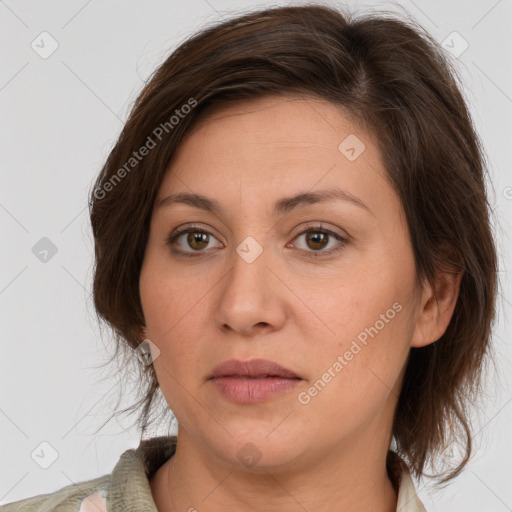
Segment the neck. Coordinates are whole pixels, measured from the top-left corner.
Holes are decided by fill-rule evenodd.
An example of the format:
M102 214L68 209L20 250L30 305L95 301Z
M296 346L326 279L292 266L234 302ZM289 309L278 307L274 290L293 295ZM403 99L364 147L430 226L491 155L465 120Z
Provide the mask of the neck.
M397 496L386 469L386 457L389 444L380 442L380 449L373 441L362 447L353 441L319 456L316 452L314 461L306 457L290 466L251 468L235 468L206 451L183 431L178 434L179 441L174 455L159 469L150 483L158 512L193 511L223 512L227 509L248 512L264 510L270 512L295 512L301 510L359 512L370 510L378 512L396 512Z

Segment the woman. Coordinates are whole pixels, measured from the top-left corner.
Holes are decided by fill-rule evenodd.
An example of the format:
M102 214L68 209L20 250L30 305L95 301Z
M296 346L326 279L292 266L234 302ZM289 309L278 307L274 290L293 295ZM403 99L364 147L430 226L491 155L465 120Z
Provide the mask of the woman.
M154 396L159 388L178 423L178 435L143 440L136 450L126 450L111 474L4 506L2 510L217 511L424 511L410 476L421 477L431 465L442 483L457 476L472 454L468 402L479 389L481 367L488 352L494 316L497 258L491 229L480 145L450 65L436 43L420 29L390 16L375 15L355 18L324 6L270 8L219 23L186 40L157 70L141 94L91 193L91 218L96 250L94 297L97 314L115 330L119 352L129 350L140 359L143 396L142 433L147 429ZM444 467L453 452L462 455L451 467Z

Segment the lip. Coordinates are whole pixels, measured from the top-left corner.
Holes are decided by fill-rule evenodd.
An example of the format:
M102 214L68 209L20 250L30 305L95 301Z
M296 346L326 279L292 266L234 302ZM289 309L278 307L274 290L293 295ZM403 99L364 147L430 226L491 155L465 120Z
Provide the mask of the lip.
M272 361L263 359L255 359L247 361L241 361L233 359L225 362L215 367L210 378L229 377L269 377L296 378L300 377L292 371Z
M259 403L269 399L296 386L302 379L294 372L271 361L262 359L255 359L248 361L229 360L215 367L209 379L223 396L231 401L242 404Z

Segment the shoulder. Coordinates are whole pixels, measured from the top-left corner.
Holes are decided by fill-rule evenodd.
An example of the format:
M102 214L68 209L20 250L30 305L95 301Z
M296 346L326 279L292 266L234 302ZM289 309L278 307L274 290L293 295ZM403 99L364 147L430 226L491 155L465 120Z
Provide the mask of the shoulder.
M176 436L163 436L142 440L137 448L128 449L121 456L110 474L64 487L52 493L35 496L0 506L0 512L107 512L107 500L110 510L143 510L156 512L150 486L149 479L168 458L173 455L176 448L177 440Z
M107 512L106 497L110 482L110 475L105 475L94 479L81 482L64 487L52 493L38 495L4 505L0 506L0 512L48 512L52 511L65 512Z

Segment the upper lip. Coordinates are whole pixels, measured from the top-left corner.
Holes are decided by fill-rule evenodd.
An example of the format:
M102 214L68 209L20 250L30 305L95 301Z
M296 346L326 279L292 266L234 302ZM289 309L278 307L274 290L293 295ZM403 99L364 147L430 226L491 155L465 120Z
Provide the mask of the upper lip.
M269 360L261 359L254 359L249 361L229 360L224 362L215 367L210 378L210 379L222 377L239 376L246 377L267 377L265 376L288 378L299 378L294 372L277 364Z

